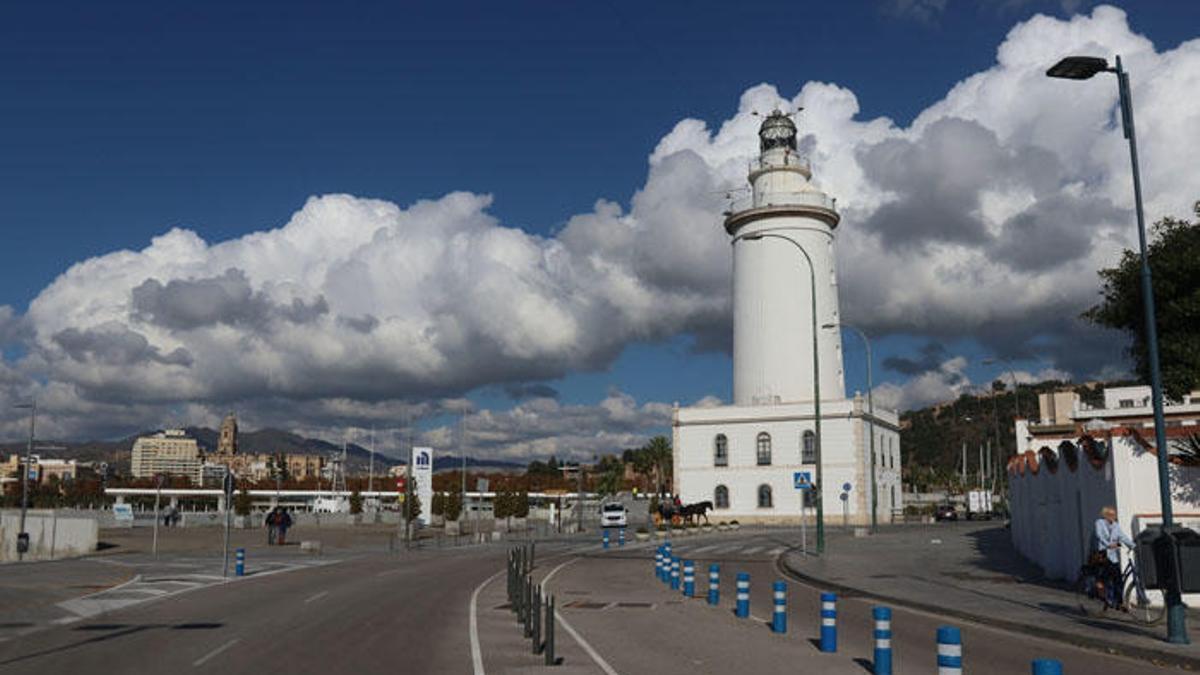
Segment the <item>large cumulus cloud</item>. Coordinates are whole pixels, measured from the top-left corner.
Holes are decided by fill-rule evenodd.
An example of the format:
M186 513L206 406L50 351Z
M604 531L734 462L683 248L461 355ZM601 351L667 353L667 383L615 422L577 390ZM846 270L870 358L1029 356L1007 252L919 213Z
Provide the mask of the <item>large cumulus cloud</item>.
M64 432L94 428L97 414L123 399L137 404L110 419L161 419L240 402L261 407L264 420L284 419L289 406L340 421L411 401L450 401L481 385L518 386L606 365L629 343L689 333L704 347L721 347L729 341L729 242L720 225L724 191L744 186L747 161L756 149L757 112L804 106L799 122L820 185L837 199L843 213L837 246L843 316L876 335L900 332L944 340L968 336L1007 356L1038 354L1076 375L1096 373L1120 357L1114 341L1074 319L1096 297L1096 269L1114 262L1121 247L1134 245L1127 150L1116 123L1116 89L1111 77L1076 83L1048 80L1043 70L1065 53L1122 54L1134 80L1148 214L1183 214L1197 194L1191 165L1200 153L1200 110L1178 103L1181 92L1200 90L1200 39L1163 51L1130 30L1122 10L1101 7L1066 21L1039 15L1016 26L999 47L995 66L965 78L905 128L886 118L862 119L854 92L830 83L808 82L791 98L764 84L746 90L734 115L714 128L695 118L680 121L653 148L644 185L625 203L606 197L547 237L502 224L489 212L490 196L458 192L407 205L341 194L312 197L285 224L224 242L206 242L187 229L170 229L140 250L120 251L77 263L36 297L23 317L0 307L0 338L22 346L0 363L0 397L58 396ZM571 409L545 397L518 403L515 412L543 405L540 415L570 419ZM954 380L960 369L946 355L928 382Z

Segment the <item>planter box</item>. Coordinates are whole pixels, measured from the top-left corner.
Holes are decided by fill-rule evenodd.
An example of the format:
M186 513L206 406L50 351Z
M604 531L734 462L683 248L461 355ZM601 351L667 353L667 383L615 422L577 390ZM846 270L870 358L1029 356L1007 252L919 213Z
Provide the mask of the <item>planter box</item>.
M461 533L460 522L457 520L444 520L445 535L457 535Z
M709 533L713 531L713 526L708 524L702 526L702 531L706 533Z
M650 538L650 532L636 532L635 535L636 540L641 541L648 541Z
M740 528L740 524L738 523L730 523L729 525L730 529L734 530L738 530Z

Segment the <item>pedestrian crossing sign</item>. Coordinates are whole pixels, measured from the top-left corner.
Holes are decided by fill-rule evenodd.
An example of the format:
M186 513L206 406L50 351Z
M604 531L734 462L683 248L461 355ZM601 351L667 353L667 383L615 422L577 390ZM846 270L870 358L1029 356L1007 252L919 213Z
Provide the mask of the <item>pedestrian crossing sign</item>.
M811 472L803 471L798 471L793 473L794 483L794 488L798 490L807 490L812 488L812 481Z

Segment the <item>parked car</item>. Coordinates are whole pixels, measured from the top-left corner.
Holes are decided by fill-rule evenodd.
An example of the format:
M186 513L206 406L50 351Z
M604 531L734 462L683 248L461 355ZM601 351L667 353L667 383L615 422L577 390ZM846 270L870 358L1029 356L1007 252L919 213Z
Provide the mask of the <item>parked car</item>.
M607 528L611 527L622 528L627 527L628 521L627 509L623 504L615 502L601 505L601 526Z
M943 504L938 506L935 511L935 521L942 521L947 520L952 521L958 521L958 516L957 511L954 505L950 504Z

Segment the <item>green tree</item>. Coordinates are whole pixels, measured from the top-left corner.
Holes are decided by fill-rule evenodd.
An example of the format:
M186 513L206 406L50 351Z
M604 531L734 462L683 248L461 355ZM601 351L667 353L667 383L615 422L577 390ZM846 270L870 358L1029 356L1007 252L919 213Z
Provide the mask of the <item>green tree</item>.
M1200 258L1200 200L1193 207L1197 219L1195 223L1168 217L1155 223L1147 253L1152 276L1163 388L1167 399L1178 400L1200 385L1200 330L1200 276L1197 272L1197 262ZM1099 270L1102 283L1102 301L1082 314L1084 318L1098 325L1124 331L1132 337L1129 352L1134 362L1136 372L1144 382L1150 382L1141 296L1140 257L1136 251L1126 250L1116 267Z
M652 438L640 451L645 454L644 461L654 475L656 486L656 492L663 493L665 476L672 472L672 451L670 442L665 436L659 435Z
M615 495L620 490L623 480L623 466L619 463L613 462L606 465L602 465L602 472L599 480L597 484L597 491L603 496Z
M247 489L243 487L234 498L234 510L236 515L243 516L247 516L251 513L252 501Z
M435 516L444 516L445 502L446 498L444 494L440 492L435 492L431 499L431 514Z
M413 491L408 494L407 498L410 502L410 503L406 512L408 517L414 522L422 513L422 504L420 499L416 492Z
M463 502L461 493L453 492L446 495L443 506L443 512L444 518L448 521L454 521L458 520L462 512Z
M498 488L493 499L493 517L498 520L503 519L507 522L512 515L511 509L512 505L511 492L506 488Z
M524 518L528 517L529 511L529 501L528 492L522 491L514 493L510 493L510 498L513 502L511 507L512 515L518 518Z
M349 499L350 514L361 514L363 511L363 499L360 490L356 489L351 492Z

